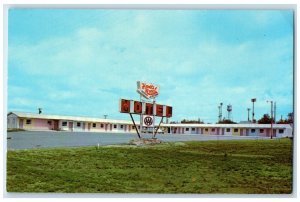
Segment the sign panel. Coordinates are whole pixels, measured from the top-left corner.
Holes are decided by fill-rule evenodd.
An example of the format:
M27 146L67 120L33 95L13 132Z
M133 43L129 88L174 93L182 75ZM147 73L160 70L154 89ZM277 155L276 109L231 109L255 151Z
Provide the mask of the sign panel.
M143 120L143 124L142 122L143 127L154 127L154 123L153 116L144 115L142 119Z
M130 100L121 99L120 102L120 112L123 113L130 113Z
M151 103L136 101L132 100L120 99L120 106L119 111L122 113L129 113L136 114L149 115L153 116L154 115L160 117L172 117L172 107L170 106L163 105L159 104L155 104Z
M138 81L137 84L137 92L144 97L148 99L153 98L155 98L159 93L159 86L155 85L151 83L149 83Z

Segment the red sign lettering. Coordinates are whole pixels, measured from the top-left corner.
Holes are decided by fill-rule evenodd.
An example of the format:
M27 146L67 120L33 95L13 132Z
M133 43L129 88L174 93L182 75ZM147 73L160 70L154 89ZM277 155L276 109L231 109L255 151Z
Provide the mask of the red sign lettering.
M145 92L147 96L152 97L156 96L158 95L158 91L157 87L152 84L150 84L142 83L142 87L141 87L144 92Z
M154 110L153 105L152 103L148 103L137 101L128 100L124 99L121 99L120 102L120 112L123 113L143 114L144 115L153 115ZM156 115L154 116L163 117L164 115L164 108L166 108L166 114L165 116L169 118L170 117L172 117L172 108L173 107L159 104L156 104ZM143 104L145 104L145 112L143 113Z
M141 114L142 112L142 103L137 101L134 101L134 113Z
M120 112L123 113L129 113L130 111L130 100L121 99L121 107Z
M156 104L156 116L161 116L159 117L163 116L163 105Z
M146 107L145 114L148 115L153 115L153 104L150 103L146 103Z
M168 106L166 108L166 117L169 117L167 118L172 117L172 107Z

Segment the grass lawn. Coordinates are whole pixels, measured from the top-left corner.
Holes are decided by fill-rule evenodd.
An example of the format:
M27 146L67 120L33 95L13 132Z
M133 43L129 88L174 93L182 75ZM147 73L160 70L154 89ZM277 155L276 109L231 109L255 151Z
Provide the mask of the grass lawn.
M205 193L274 194L284 193L288 194L292 192L292 141L288 139L272 140L249 140L227 141L216 141L165 143L159 145L139 147L126 145L122 146L104 146L99 148L93 147L39 149L7 151L7 192L39 192L90 193Z

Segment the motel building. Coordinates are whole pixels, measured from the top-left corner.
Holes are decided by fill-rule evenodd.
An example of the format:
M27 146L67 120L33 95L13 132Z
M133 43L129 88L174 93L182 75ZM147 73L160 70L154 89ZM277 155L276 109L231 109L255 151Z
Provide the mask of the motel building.
M7 129L22 129L30 131L58 131L81 132L92 132L115 133L136 133L133 123L130 121L122 120L104 119L89 117L66 116L56 115L52 115L18 112L10 112L7 116ZM181 123L171 124L161 123L160 128L164 133L170 135L175 134L188 135L192 134L211 135L238 136L251 136L270 137L271 133L271 124L255 124L251 123L235 124L179 124ZM273 124L273 137L292 137L293 133L292 125L286 124ZM139 124L136 125L139 129Z

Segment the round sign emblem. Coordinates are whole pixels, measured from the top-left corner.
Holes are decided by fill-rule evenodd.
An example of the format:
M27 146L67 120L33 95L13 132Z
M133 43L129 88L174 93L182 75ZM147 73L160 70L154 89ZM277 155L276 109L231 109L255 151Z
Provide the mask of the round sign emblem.
M153 121L152 117L145 117L144 120L145 125L149 126L152 125Z

